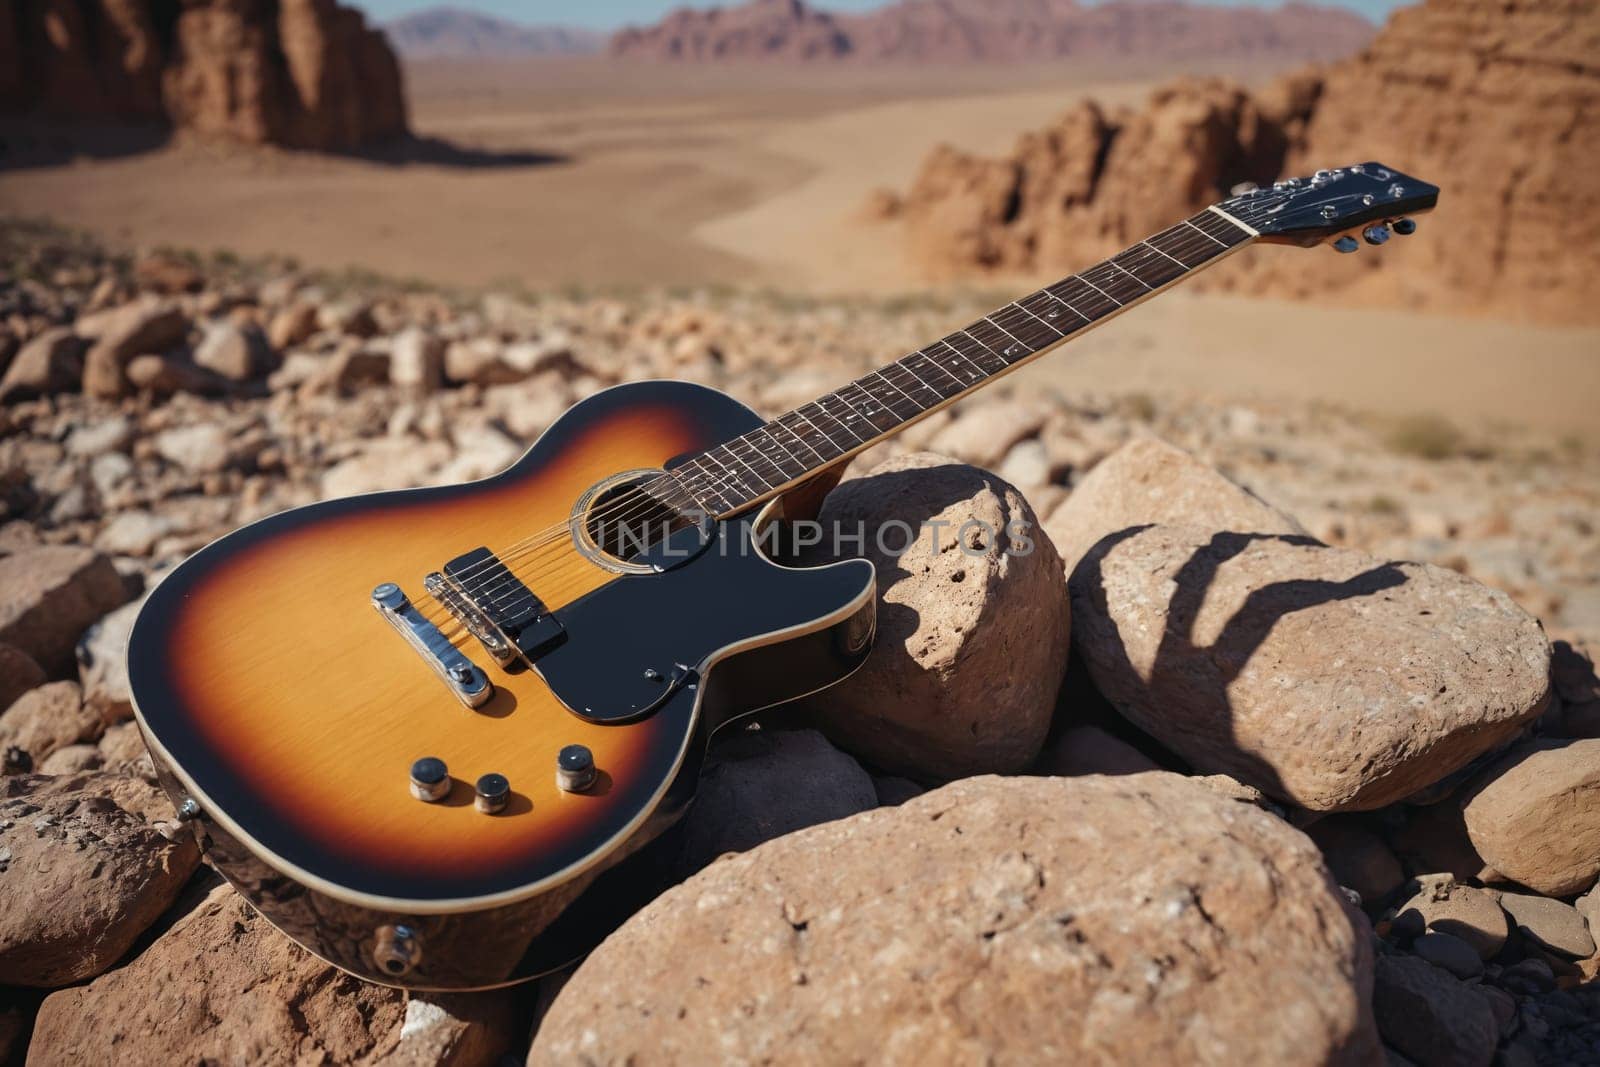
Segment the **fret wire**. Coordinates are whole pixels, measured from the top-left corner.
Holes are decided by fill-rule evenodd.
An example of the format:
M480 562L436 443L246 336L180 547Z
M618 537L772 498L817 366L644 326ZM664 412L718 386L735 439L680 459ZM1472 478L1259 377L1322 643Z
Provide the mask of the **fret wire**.
M737 488L747 491L749 487L742 484L744 479L730 468L714 457L715 448L702 453L703 457L723 470L727 478L727 488Z
M872 372L867 377L875 377L898 392L908 400L916 410L917 415L926 409L908 393L889 379L885 373L887 367ZM905 416L905 418L915 417L913 416ZM890 367L895 365L890 363Z
M724 444L733 455L764 480L774 485L787 481L788 477L781 467L768 458L756 445L748 433L735 438ZM780 476L776 483L769 476L759 473L756 466L740 455L734 448L738 445L744 445L759 462L771 467Z
M835 448L839 450L839 455L850 450L848 446L833 438L812 415L806 409L814 409L821 410L814 400L795 409L798 414L821 433L826 440ZM826 415L825 411L821 413Z
M943 341L982 371L987 378L1003 370L1009 365L989 348L965 330L960 330L946 336ZM979 355L985 360L994 360L998 366L989 369L977 358L957 346L954 341L962 338L976 346Z
M1188 226L1222 248L1226 249L1230 247L1201 228L1191 220L1186 219L1183 224Z
M801 474L810 468L779 442L773 435L766 424L744 436L752 441L753 446L764 455L769 454L757 443L759 435L764 435L779 452L791 462L799 466ZM772 460L769 455L769 460L788 478L794 477L776 460Z
M1118 297L1123 307L1150 291L1149 287L1137 288L1119 274L1110 261L1101 261L1079 275L1087 280L1092 274L1100 273L1100 279L1090 283L1102 287L1109 295L1125 285L1131 291Z
M1052 299L1060 303L1084 321L1085 324L1092 324L1095 320L1086 315L1075 307L1068 301L1054 293L1048 287L1039 291Z
M1026 355L1030 355L1047 347L1065 335L1049 327L1049 333L1042 333L1039 326L1048 326L1014 302L1001 307L989 317L992 323L1013 338L1027 350Z
M1000 352L995 351L992 347L973 334L969 329L963 329L960 332L975 342L981 347L1001 360L1004 365L1009 366L1009 363Z
M791 416L794 412L787 412L773 420L771 424L782 430L814 455L821 462L826 462L820 452L790 427L783 422L784 418Z
M983 369L978 363L955 347L947 338L940 338L940 343L944 344L951 352L974 368L979 376L973 379L974 383L985 380L990 376L990 372Z
M759 474L754 467L740 457L733 449L731 445L740 439L736 438L731 442L725 442L719 447L731 457L737 463L745 467L759 484L769 481ZM769 483L768 488L772 487Z
M847 431L859 444L866 444L867 440L863 438L847 425L826 409L825 405L822 401L827 398L823 397L804 406L814 408L829 419ZM850 451L850 446L841 446L845 452Z
M901 421L914 417L916 413L922 410L915 400L888 380L881 369L872 371L858 380L869 394L877 398L888 411ZM902 415L899 409L900 402L891 395L872 391L869 386L875 378L877 387L886 387L901 396L905 401L909 402L914 410L912 415Z
M1192 268L1162 250L1152 243L1153 239L1147 239L1141 243L1155 251L1183 269L1186 272Z
M880 436L891 432L898 427L901 421L893 411L878 401L856 380L838 390L837 395L847 404L861 412L862 416L877 432ZM864 411L844 392L851 387L867 395L868 408ZM880 427L872 417L872 405L888 416L892 424L888 427Z
M995 321L992 316L986 315L982 319L998 329L1008 337L1016 344L1027 350L1025 354L1029 354L1033 351L1032 347L1023 342L1008 330Z
M1107 299L1112 301L1119 308L1125 306L1123 302L1115 299L1080 273L1074 277L1088 285L1094 289Z
M881 373L886 381L890 381L917 406L918 414L940 402L944 399L943 395L932 389L899 361L897 361L886 366ZM917 385L931 394L936 398L932 404L923 402L915 397L905 387L893 382L888 377L888 372L898 370L907 374L916 381Z
M875 425L863 417L861 413L843 396L842 389L827 394L818 401L826 410L826 405L830 398L846 409L846 417L841 419L836 415L832 416L864 442L869 442L879 436L880 432ZM851 419L866 423L871 436L863 439L851 423Z
M924 351L920 350L906 357L901 361L910 369L908 361L919 356L927 363L932 365L948 378L955 382L959 391L964 391L968 386Z
M1113 257L1111 262L1134 277L1152 291L1181 278L1188 271L1182 264L1163 256L1153 248L1147 250L1141 249L1140 245L1135 245ZM1154 285L1142 277L1140 271L1149 271L1156 277ZM1131 265L1124 265L1118 261L1127 257ZM1173 273L1174 266L1178 270Z
M895 362L895 366L904 370L914 378L925 388L939 396L942 401L944 395L930 385L908 365L904 359Z
M1154 288L1126 268L1119 264L1113 258L1104 262L1108 264L1134 280L1144 287L1148 291L1154 291Z
M1216 256L1221 244L1186 222L1148 239L1147 243L1165 254L1169 255L1188 270L1198 269ZM1163 244L1174 246L1170 252ZM1187 262L1190 258L1195 259L1193 263Z
M1024 307L1017 301L1013 301L1011 305L1042 324L1054 332L1058 338L1064 338L1066 333L1058 329L1051 323Z

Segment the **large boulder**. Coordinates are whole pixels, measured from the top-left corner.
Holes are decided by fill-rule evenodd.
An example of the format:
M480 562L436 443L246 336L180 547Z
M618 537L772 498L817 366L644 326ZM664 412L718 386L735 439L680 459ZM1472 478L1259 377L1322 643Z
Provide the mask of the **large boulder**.
M1564 742L1544 741L1517 747L1483 772L1466 798L1463 809L1467 831L1476 850L1500 874L1549 896L1572 896L1592 886L1600 875L1600 738Z
M887 771L921 778L950 778L986 772L1015 772L1026 768L1041 750L1066 665L1069 633L1068 605L1060 560L1021 494L996 476L931 453L916 453L888 461L867 477L843 482L826 498L820 516L825 548L836 531L845 538L862 534L861 552L878 567L877 645L861 670L812 701L820 727L835 742Z
M123 956L138 937L172 904L200 860L192 834L171 842L139 816L120 807L98 779L90 779L77 791L24 795L0 801L0 888L9 904L0 911L0 983L52 988L101 974Z
M1153 524L1188 525L1216 531L1254 532L1304 536L1308 533L1294 518L1271 506L1189 453L1156 438L1136 438L1096 465L1044 522L1045 529L1060 552L1069 573L1100 539L1131 527Z
M40 1008L29 1053L34 1067L84 1063L355 1063L446 1064L455 1067L493 1063L517 1040L502 994L489 993L470 998L428 995L408 999L402 991L359 981L315 959L276 931L227 886L217 886L131 962L89 984L51 994Z
M746 730L716 745L703 772L694 803L682 826L682 844L677 863L679 878L693 874L724 854L745 851L773 838L826 821L842 818L879 806L873 780L853 758L834 747L815 730Z
M1357 929L1311 843L1280 820L1171 774L1156 772L1122 777L965 779L903 803L792 834L716 864L657 899L595 950L558 996L535 1039L529 1062L996 1062L1371 1063L1379 1052L1370 1013L1370 935Z
M126 586L109 559L87 548L70 546L45 546L0 556L0 641L11 645L30 656L54 678L66 674L72 669L74 645L89 625L128 599Z
M1543 711L1549 700L1549 649L1540 624L1504 595L1441 567L1391 562L1297 538L1158 526L1105 538L1081 561L1071 580L1077 646L1097 687L1124 715L1201 771L1228 773L1282 800L1316 811L1378 809L1432 784L1508 739Z

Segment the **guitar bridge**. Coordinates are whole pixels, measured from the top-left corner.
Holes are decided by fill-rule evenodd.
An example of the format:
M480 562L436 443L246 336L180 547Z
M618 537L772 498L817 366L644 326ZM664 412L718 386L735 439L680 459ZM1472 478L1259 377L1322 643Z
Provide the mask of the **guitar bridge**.
M469 708L481 707L495 692L486 674L456 649L438 628L418 611L401 588L396 583L384 582L372 591L372 601L379 614L412 646L458 700Z
M487 547L479 547L444 564L442 579L456 594L460 608L458 616L498 661L507 662L517 654L530 662L564 638L564 628L532 591ZM486 642L474 627L474 621L491 636Z

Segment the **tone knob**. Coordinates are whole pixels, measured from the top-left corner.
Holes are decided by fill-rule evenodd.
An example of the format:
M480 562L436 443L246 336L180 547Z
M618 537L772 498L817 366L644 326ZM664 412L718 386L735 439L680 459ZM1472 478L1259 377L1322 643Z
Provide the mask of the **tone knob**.
M482 775L475 784L475 807L479 812L487 814L496 814L504 810L510 796L509 781L505 776L495 773Z
M1335 250L1341 253L1353 253L1359 248L1359 244L1355 238L1349 235L1345 235L1337 239L1332 246Z
M567 745L559 751L557 762L556 780L559 788L567 792L580 792L590 787L593 783L597 774L592 753L588 747L579 744Z
M1397 234L1404 236L1408 236L1414 233L1417 228L1417 224L1414 219L1406 218L1402 218L1395 221L1392 226L1393 231Z
M451 785L447 766L444 761L434 757L425 757L417 760L412 764L410 771L410 791L415 798L427 803L437 802L442 799L449 793Z
M1390 237L1390 230L1385 225L1374 225L1366 228L1362 234L1367 243L1375 246L1384 244Z

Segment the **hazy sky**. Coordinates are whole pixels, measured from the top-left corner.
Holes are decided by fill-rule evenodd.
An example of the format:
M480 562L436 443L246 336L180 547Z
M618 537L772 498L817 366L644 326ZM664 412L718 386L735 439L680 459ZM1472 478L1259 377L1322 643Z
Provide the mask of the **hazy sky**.
M430 7L453 6L468 8L526 23L557 23L611 29L624 24L654 21L667 11L680 6L714 6L707 0L696 0L688 4L681 0L509 0L415 0L354 0L354 5L363 9L378 21ZM1320 0L1327 4L1349 7L1378 22L1392 9L1401 5L1401 0ZM826 10L860 10L881 6L887 0L815 0L815 5ZM1247 0L1238 0L1254 6L1278 6ZM731 0L718 6L730 6Z

